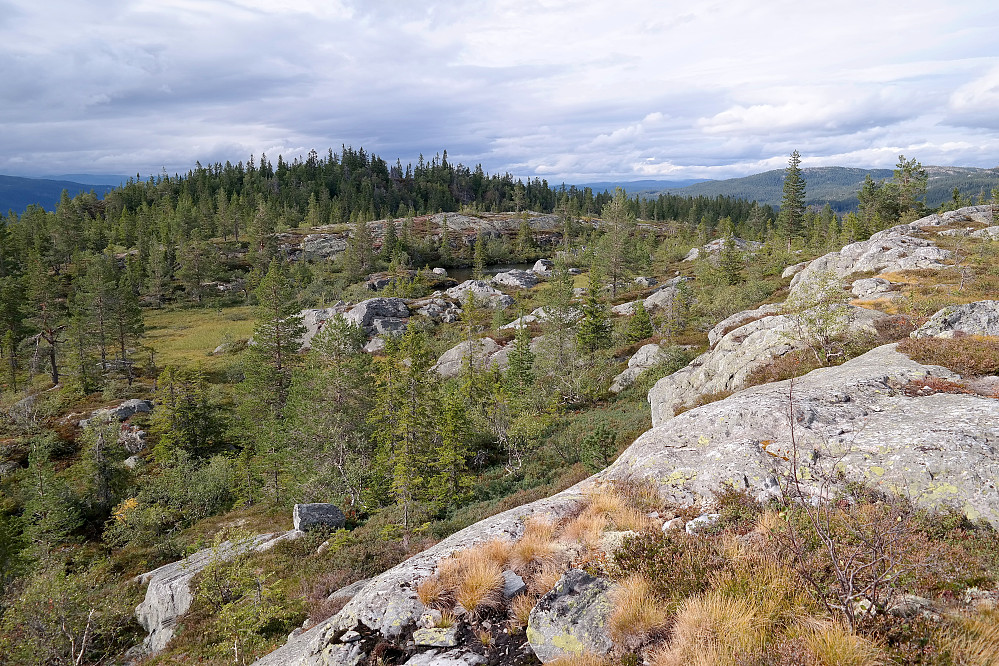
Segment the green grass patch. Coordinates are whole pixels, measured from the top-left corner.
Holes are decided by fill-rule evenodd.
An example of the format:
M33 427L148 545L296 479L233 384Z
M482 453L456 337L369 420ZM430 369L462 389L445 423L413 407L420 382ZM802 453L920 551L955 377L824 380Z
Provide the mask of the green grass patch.
M146 332L144 342L154 350L155 363L159 367L170 365L184 366L198 361L213 365L219 362L211 357L212 351L224 342L245 339L251 337L255 321L250 306L232 308L168 309L146 311L144 319Z

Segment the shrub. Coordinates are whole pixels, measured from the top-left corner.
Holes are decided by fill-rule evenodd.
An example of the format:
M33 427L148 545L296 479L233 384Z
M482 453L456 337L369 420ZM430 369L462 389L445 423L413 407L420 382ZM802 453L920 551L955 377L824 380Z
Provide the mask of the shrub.
M656 532L643 533L626 539L613 558L612 573L616 578L624 578L634 574L641 574L650 582L652 594L670 602L673 607L689 596L702 593L708 588L712 574L724 569L728 565L712 539L692 536L680 531L671 531L666 533Z
M907 355L913 360L923 364L943 366L964 376L999 375L999 337L973 336L957 336L953 338L925 338L904 340L898 344L898 350Z

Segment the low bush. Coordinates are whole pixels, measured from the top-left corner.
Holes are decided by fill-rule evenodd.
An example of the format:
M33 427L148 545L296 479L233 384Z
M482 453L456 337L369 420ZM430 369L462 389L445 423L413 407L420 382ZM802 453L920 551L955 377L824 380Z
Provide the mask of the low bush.
M899 343L898 350L907 355L913 360L926 365L939 365L965 376L999 375L999 337L958 335L953 338L925 338L904 340Z
M689 535L682 531L676 530L667 532L647 532L625 539L620 549L612 557L611 574L617 578L624 578L638 573L650 582L650 592L660 598L668 601L669 608L675 607L686 598L703 592L709 588L712 575L727 567L728 563L713 539Z

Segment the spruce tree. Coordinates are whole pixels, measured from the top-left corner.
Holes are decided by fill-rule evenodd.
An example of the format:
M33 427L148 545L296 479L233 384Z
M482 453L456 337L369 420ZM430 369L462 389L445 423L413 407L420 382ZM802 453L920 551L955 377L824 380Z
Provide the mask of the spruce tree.
M787 241L789 249L793 240L799 236L802 231L805 211L805 205L806 183L802 176L800 168L800 155L796 149L790 156L788 166L785 170L783 182L783 192L778 221L778 229Z
M654 332L650 316L641 300L636 305L634 313L628 323L627 337L630 342L637 342L652 337Z

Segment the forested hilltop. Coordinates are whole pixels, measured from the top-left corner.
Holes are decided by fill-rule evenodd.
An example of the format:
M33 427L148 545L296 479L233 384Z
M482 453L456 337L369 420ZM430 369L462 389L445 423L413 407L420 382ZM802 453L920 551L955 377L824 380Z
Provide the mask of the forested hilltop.
M103 197L64 195L54 213L30 206L23 214L8 213L0 227L0 358L3 362L0 437L0 664L248 663L282 643L297 626L314 625L339 610L336 590L382 571L482 518L557 492L603 468L651 424L646 392L657 380L684 367L708 342L708 330L731 314L784 299L791 276L784 269L925 213L926 172L917 161L901 158L890 179L865 182L856 214L809 208L797 152L785 172L781 209L729 197L635 197L487 174L438 157L405 168L360 150L346 149L273 165L267 157L130 182ZM210 565L193 580L188 606L154 655L137 648L148 635L133 614L146 592L139 575L208 547ZM288 531L293 504L331 501L345 512L343 529L320 529L226 564L224 540L247 544L255 535ZM871 339L814 356L819 365L840 363L870 348ZM922 318L939 304L932 297L912 297L901 316ZM962 288L987 268L985 260L960 277ZM644 365L627 361L647 350Z

